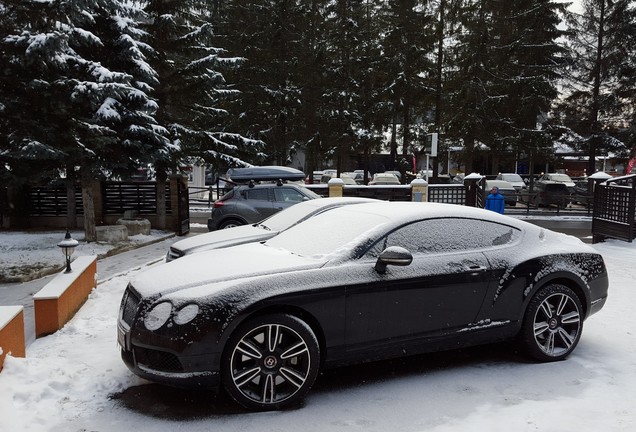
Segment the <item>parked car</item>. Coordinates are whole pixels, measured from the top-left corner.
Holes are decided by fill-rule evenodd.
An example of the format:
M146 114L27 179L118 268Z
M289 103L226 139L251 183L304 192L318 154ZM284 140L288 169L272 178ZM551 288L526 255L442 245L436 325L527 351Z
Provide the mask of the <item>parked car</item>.
M364 173L362 172L346 172L348 173L343 173L345 174L352 178L356 184L360 185L364 184Z
M533 200L535 205L540 206L556 205L559 207L565 207L571 200L571 194L565 183L552 181L537 181L534 185L534 192Z
M345 173L341 173L339 176L340 179L342 179L345 185L356 185L357 183L352 177ZM320 183L327 184L332 178L336 178L336 173L328 173L323 175L321 178Z
M570 193L574 193L575 184L573 180L566 174L560 173L548 173L542 175L537 181L537 183L554 182L564 183L570 192Z
M517 192L511 183L503 180L486 180L486 188L485 192L487 196L490 191L493 187L497 187L500 194L504 196L505 205L516 206L518 198Z
M587 205L590 203L592 203L594 198L593 193L590 189L589 180L585 178L586 179L580 179L574 180L575 185L574 189L574 193L571 195L572 201L583 205Z
M146 270L129 282L122 299L117 326L117 338L123 361L135 374L152 381L183 387L222 386L235 401L252 410L271 410L296 405L303 399L321 370L336 366L514 339L533 360L548 362L562 360L572 353L581 338L584 321L603 307L608 294L608 277L603 258L595 249L572 236L556 233L523 221L481 209L444 204L405 202L379 202L344 206L316 215L266 241L193 254Z
M279 212L260 222L236 227L231 230L216 230L178 241L171 245L166 256L166 261L171 261L189 254L206 250L224 248L246 243L264 241L293 226L319 213L341 206L376 201L370 198L352 197L335 197L331 198L321 198L304 201Z
M311 182L310 180L310 176L308 175L305 179L305 183L308 184L319 184L324 173L323 171L313 171L312 175L311 176Z
M374 174L373 179L367 184L372 185L400 185L399 178L395 174L386 172L384 173L378 173Z
M513 173L501 173L497 175L496 180L502 180L507 182L511 184L517 192L527 188L526 184L523 179L519 174Z
M279 211L304 201L320 198L317 194L302 186L295 184L278 182L272 183L238 185L214 202L210 217L208 221L208 229L211 231L235 227L242 225L257 223Z

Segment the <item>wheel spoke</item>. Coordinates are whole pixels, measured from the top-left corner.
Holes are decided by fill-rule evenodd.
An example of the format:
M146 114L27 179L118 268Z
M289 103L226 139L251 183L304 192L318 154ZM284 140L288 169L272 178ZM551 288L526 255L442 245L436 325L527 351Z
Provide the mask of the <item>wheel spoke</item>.
M567 332L563 329L559 327L558 334L565 346L565 349L568 349L574 342L574 338Z
M271 403L275 402L275 389L273 375L267 374L265 378L265 381L263 385L262 394L262 403Z
M565 308L569 301L569 297L565 296L566 295L561 295L560 298L559 303L556 310L556 314L558 315L562 315Z
M267 340L269 352L274 352L275 349L279 341L280 331L280 326L276 325L269 325L267 328Z
M580 317L578 311L576 311L576 310L566 314L562 317L562 323L565 324L572 324L579 323L580 321Z
M549 303L546 301L540 305L540 308L548 319L552 317L552 310Z
M308 349L305 343L301 340L300 342L288 349L280 355L281 359L286 359L296 357L302 354L308 353Z
M305 377L296 371L285 367L280 369L280 374L291 384L298 388L299 388L303 385L305 381Z
M545 331L549 329L549 326L547 322L540 322L534 324L534 332L535 336L538 336L545 332Z
M254 368L248 369L240 373L233 376L234 383L239 388L250 382L258 376L261 372L261 367L256 367Z
M254 345L248 341L244 339L242 339L237 346L235 350L252 359L258 359L262 358L262 354L258 348Z
M545 343L541 344L544 350L547 354L552 355L554 351L555 345L555 338L554 333L550 332L548 332L547 339L546 337Z

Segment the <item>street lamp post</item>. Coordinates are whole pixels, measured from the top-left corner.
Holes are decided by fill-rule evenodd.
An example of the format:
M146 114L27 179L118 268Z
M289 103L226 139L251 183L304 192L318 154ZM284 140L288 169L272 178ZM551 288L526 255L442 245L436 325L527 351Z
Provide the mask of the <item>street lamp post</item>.
M66 260L66 268L65 273L71 273L71 257L73 253L75 248L79 245L78 240L72 239L70 232L67 230L65 237L57 246L61 248Z

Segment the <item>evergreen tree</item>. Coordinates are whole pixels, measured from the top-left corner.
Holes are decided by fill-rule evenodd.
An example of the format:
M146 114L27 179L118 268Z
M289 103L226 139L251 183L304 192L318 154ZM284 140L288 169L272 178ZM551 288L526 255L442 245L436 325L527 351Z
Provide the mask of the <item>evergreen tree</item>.
M383 21L382 61L388 78L383 87L383 94L386 102L391 105L391 125L392 129L391 150L393 157L397 157L397 124L401 124L402 142L402 156L413 152L413 130L417 121L422 122L434 108L434 94L436 70L434 60L434 46L436 39L436 22L433 18L434 11L428 1L412 0L398 0L384 3L382 15Z
M588 161L587 174L595 173L595 160L601 149L618 151L626 149L619 137L623 136L629 139L631 126L626 128L624 122L630 112L633 116L634 24L634 3L628 0L583 0L583 14L570 13L567 23L571 31L568 40L572 55L569 66L569 74L566 84L567 93L564 101L556 109L560 120L568 129L565 139L588 153Z
M218 21L219 43L232 54L246 58L240 67L233 70L229 70L226 75L231 82L237 81L236 87L241 93L241 97L236 99L229 107L232 112L239 113L230 123L251 138L262 140L266 144L265 151L268 160L276 164L283 165L289 163L290 149L298 139L300 125L295 117L300 104L300 89L298 85L298 66L302 53L301 38L304 27L303 22L303 4L294 0L273 0L262 2L235 0L227 3L223 15Z
M137 71L111 69L105 65L111 62L112 51L104 48L105 44L121 41L121 37L135 35L134 24L121 25L128 11L124 4L114 0L88 0L73 2L52 0L48 2L24 1L15 6L16 17L14 26L3 39L3 53L7 54L4 79L10 76L12 89L7 92L4 114L8 128L6 141L11 167L27 167L32 172L47 173L65 171L69 180L73 180L78 169L82 184L86 240L92 241L96 239L92 194L92 182L101 175L126 166L131 166L148 157L148 145L132 147L130 137L143 135L155 137L158 143L162 142L152 115L155 105L144 92L149 85ZM140 51L127 51L122 48L121 53L128 56L130 62L140 65ZM120 138L117 131L126 131L127 136Z
M495 80L493 80L493 91L497 97L488 99L487 111L494 116L493 138L487 141L493 155L492 172L499 172L498 159L504 154L526 155L531 157L552 147L552 136L549 130L544 127L545 118L558 94L556 85L563 71L565 50L557 41L565 34L559 27L566 6L549 0L517 0L502 3L502 8L497 11L498 37L493 47Z
M241 57L224 57L224 50L213 45L213 14L224 4L210 0L204 1L186 0L180 1L150 0L143 7L149 18L145 28L149 36L149 42L156 53L149 62L158 73L158 82L152 94L158 102L157 121L168 130L170 139L168 150L156 162L158 180L164 180L168 169L177 169L182 160L200 160L223 167L244 165L246 160L257 160L262 146L260 140L247 138L226 128L228 113L221 105L227 100L238 96L238 91L227 84L222 72L241 63Z
M366 133L360 129L365 122L368 134L369 119L365 119L365 111L370 114L373 110L371 95L374 79L369 50L372 46L369 42L368 24L365 19L370 18L367 4L354 0L335 0L326 8L327 18L325 24L327 67L323 72L326 78L323 90L325 132L322 136L323 143L327 144L328 153L335 158L337 171L342 171L353 149L358 143L358 134Z
M494 12L491 8L492 3L485 0L464 0L458 5L456 17L457 35L455 41L451 41L447 57L448 76L445 82L445 88L448 99L447 116L445 120L447 135L452 140L459 140L465 148L462 155L466 173L473 172L473 161L476 143L485 139L489 130L488 123L489 115L486 104L490 91L492 76L489 70L493 65L491 49L494 36Z
M548 112L552 102L558 95L556 84L563 61L563 49L556 43L563 33L558 27L563 6L548 0L518 0L503 2L490 2L482 0L462 2L458 17L462 30L450 51L450 76L447 87L449 91L448 128L450 135L463 140L465 148L465 162L467 172L473 169L472 164L476 142L481 142L489 146L492 159L492 172L498 172L499 157L508 153L532 155L544 148L550 141L549 131L545 130L538 120Z

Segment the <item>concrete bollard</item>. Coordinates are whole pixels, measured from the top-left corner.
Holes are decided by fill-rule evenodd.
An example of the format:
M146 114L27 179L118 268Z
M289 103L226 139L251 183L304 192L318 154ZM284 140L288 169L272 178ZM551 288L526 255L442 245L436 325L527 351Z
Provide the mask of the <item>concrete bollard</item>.
M329 197L343 197L344 195L344 182L342 179L338 178L333 178L329 180L328 185L329 193Z
M421 178L416 178L410 183L411 187L411 194L413 202L426 202L427 198L428 182Z

